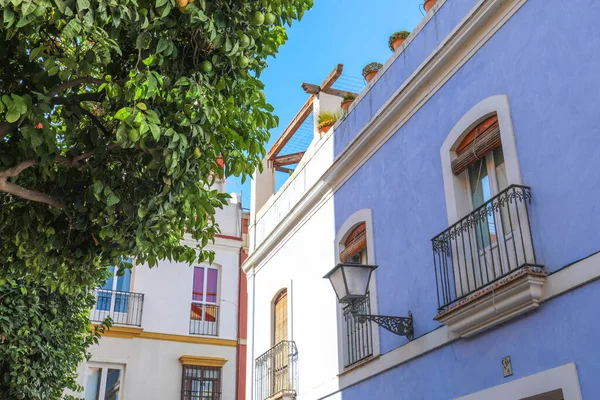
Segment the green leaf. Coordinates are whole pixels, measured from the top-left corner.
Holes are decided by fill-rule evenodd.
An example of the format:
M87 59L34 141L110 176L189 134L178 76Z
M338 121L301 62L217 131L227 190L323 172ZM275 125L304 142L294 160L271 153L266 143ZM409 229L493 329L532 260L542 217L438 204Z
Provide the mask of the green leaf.
M151 124L150 126L149 124L150 130L155 141L158 142L160 138L160 130L158 126L153 124Z
M6 116L6 121L10 123L12 123L16 122L20 118L21 114L19 111L18 107L13 104L8 108L8 110Z
M90 1L88 0L77 0L77 7L79 12L83 11L89 8L90 6Z
M120 198L113 192L111 192L108 196L106 201L108 206L112 206L117 204L120 202Z
M166 4L168 0L156 0L156 5L155 5L157 8L162 6Z
M124 107L125 108L121 108L115 115L114 118L122 121L124 120L131 115L131 111L128 108Z
M3 16L3 20L6 25L7 25L6 28L9 28L14 24L15 18L14 12L8 7L4 8Z
M63 28L62 33L63 37L67 39L71 39L74 38L81 32L82 28L80 23L75 19L71 19L67 25Z
M170 44L170 40L164 38L160 38L158 42L156 52L159 53L163 52L169 45Z
M180 77L175 84L175 86L186 86L190 85L190 82L188 78L186 77Z

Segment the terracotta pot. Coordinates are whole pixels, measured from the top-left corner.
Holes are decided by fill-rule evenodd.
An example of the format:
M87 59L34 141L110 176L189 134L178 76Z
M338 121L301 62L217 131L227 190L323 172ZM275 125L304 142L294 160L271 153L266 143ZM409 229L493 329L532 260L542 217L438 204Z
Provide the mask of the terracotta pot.
M428 12L436 4L437 0L426 0L423 6L426 12Z
M364 77L368 84L375 76L376 76L379 71L380 70L373 70L375 71L371 71L364 75Z
M400 47L401 47L404 42L405 42L405 38L396 38L392 43L392 47L394 52Z
M333 124L331 125L329 125L319 128L319 133L323 136L325 134L332 128Z
M340 105L343 111L347 111L354 100L355 99L348 99L343 101L342 100L341 105Z

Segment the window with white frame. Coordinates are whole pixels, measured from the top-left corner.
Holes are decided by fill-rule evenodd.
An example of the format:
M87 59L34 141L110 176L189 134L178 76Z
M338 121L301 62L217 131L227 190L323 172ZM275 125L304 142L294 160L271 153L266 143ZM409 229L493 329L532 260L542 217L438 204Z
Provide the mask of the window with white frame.
M455 302L517 270L526 267L537 267L532 240L528 214L531 201L531 188L522 186L507 96L499 95L486 99L471 109L452 130L441 148L442 163L449 227L432 240L433 247L439 309L443 310Z
M221 367L213 367L189 365L183 365L182 389L181 394L181 400L221 400Z
M372 323L367 320L360 321L352 313L349 306L344 306L342 311L343 317L343 331L344 367L349 367L372 356L373 354L373 330ZM344 247L340 254L340 261L345 262L350 261L368 265L367 250L366 225L364 222L359 224L349 233L344 242ZM370 295L368 292L366 299L359 305L360 309L360 314L371 314Z
M92 363L87 366L86 380L84 388L84 400L117 400L122 399L125 366L120 364L100 364Z
M218 336L219 308L218 304L219 296L218 290L219 286L219 269L212 267L194 267L190 321L190 334L194 334L214 336Z

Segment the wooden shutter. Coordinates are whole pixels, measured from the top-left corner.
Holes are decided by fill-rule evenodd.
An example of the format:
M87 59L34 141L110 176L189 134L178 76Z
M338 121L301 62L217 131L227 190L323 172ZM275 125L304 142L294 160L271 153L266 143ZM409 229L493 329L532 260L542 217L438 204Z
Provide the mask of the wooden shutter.
M287 307L287 290L284 290L277 298L275 302L274 319L274 344L276 345L280 342L288 339L288 330Z
M457 148L457 158L452 161L452 170L455 175L459 175L461 173L478 160L484 157L486 153L493 150L497 147L501 146L501 136L497 116L494 115L481 123L466 136Z
M340 255L340 261L344 262L350 259L366 249L367 248L366 231L366 227L365 223L360 223L349 235L345 242L345 247Z

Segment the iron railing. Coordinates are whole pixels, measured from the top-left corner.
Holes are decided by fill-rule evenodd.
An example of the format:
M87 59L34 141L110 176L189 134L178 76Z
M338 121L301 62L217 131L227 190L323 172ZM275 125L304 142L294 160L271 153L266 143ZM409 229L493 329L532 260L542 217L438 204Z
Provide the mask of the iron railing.
M274 396L295 396L298 389L297 374L297 365L298 353L295 342L291 341L281 341L255 360L255 365L256 395L256 400L263 400L268 399Z
M198 303L192 303L191 308L189 331L190 334L212 336L218 336L219 324L219 308L217 305Z
M344 355L345 353L344 366L348 367L373 355L372 325L371 321L358 318L355 314L371 314L370 303L370 299L368 295L364 300L354 304L345 306L343 311L344 325L344 333L346 337L344 344L345 348Z
M183 370L181 400L221 400L221 367L194 366L190 365L184 365Z
M529 219L529 207L532 199L531 188L519 185L511 185L437 236L432 239L433 254L439 310L442 311L452 304L510 274L515 271L528 266L537 266Z
M91 313L91 321L98 322L103 322L106 317L110 317L113 324L124 325L141 326L142 320L143 305L144 299L144 294L140 293L126 292L111 290L97 289L94 291L96 298L96 303Z

